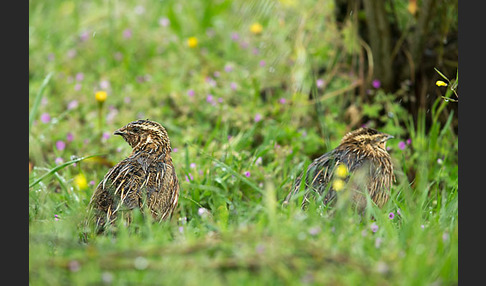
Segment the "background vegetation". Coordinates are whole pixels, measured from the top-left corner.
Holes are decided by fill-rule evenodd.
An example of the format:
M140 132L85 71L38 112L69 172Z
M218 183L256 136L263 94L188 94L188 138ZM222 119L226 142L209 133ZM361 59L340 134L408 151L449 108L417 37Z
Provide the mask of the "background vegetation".
M458 178L457 103L440 97L457 90L457 1L388 1L379 5L371 1L92 1L55 1L29 1L29 278L32 285L87 284L165 284L206 285L234 284L455 285L458 280ZM129 229L119 225L117 233L97 236L84 223L90 195L109 168L128 155L131 148L120 138L112 135L114 130L138 118L148 118L164 124L170 136L174 161L182 187L179 206L170 222L155 224L137 214ZM381 209L371 207L363 218L343 206L332 217L317 205L302 213L297 202L286 208L280 207L296 176L315 158L337 146L344 133L364 125L396 136L388 144L398 178L390 201ZM376 36L372 32L378 24L388 26L389 32ZM445 87L435 86L436 80L444 80L434 67L450 80ZM105 101L97 101L95 94L101 91L107 94Z

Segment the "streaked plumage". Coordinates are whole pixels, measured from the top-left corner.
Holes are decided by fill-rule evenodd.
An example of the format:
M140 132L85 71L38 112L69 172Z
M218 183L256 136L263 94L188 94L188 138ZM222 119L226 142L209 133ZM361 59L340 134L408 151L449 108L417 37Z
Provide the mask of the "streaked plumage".
M120 212L125 213L129 222L130 211L135 208L139 208L143 211L145 207L149 209L154 219L160 221L169 218L177 205L179 194L179 182L172 161L169 137L163 126L156 122L145 120L137 120L115 131L114 135L121 135L132 148L131 154L112 168L104 177L97 187L89 203L94 212L94 217L97 225L102 229L107 222L113 223Z
M348 173L343 180L348 183L342 192L348 192L354 205L358 207L359 210L363 210L366 206L366 196L362 190L367 190L372 200L380 207L384 205L389 199L391 186L395 179L393 172L393 167L390 156L386 149L386 141L393 136L379 132L370 128L361 128L345 134L338 147L314 160L307 168L305 179L305 185L301 188L301 184L303 173L297 178L290 192L285 199L284 204L288 204L291 198L302 189L305 191L302 207L304 209L312 197L322 196L324 204L329 204L341 195L334 189L333 180L339 179L335 173L336 168L340 163L347 167Z

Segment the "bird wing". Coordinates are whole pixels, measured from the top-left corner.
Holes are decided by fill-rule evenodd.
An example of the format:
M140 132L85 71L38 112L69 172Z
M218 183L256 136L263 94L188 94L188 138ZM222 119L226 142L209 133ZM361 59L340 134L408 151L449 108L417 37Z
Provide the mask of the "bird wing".
M96 189L91 199L90 203L101 215L110 218L115 215L117 211L124 210L129 210L138 207L143 210L144 205L148 207L156 219L165 219L171 215L177 204L179 192L179 186L175 170L170 162L167 163L152 155L142 153L128 158L122 161L112 168L105 176Z
M158 220L162 220L167 218L171 215L177 204L179 193L179 186L177 177L173 165L169 162L167 163L163 161L156 161L148 166L144 184L146 187L146 201L147 205L151 211L154 218Z
M115 165L104 177L97 187L91 199L90 204L102 215L106 214L109 219L119 210L132 209L140 206L141 200L141 196L140 187L144 177L142 165L129 157Z
M326 186L330 179L332 172L332 168L336 163L335 155L333 151L331 151L315 159L308 167L305 173L303 171L297 178L290 193L289 193L284 201L284 204L288 204L291 198L301 190L305 190L303 205L309 200L308 198L310 193L317 193L322 194ZM304 174L305 176L305 183L302 187L301 184Z

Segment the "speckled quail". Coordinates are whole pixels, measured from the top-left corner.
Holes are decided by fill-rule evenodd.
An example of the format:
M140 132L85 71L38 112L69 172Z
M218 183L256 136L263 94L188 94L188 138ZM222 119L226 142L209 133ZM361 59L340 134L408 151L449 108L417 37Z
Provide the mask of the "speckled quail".
M148 120L137 120L115 131L114 134L122 136L127 143L133 148L130 155L110 169L99 184L92 196L90 203L96 224L102 232L106 223L113 223L120 212L130 223L130 211L139 207L143 213L144 208L149 209L154 219L158 221L164 220L170 217L177 205L179 194L179 185L175 170L172 162L170 142L167 132L161 124Z
M302 205L304 210L312 197L320 197L325 205L330 204L341 196L341 191L346 192L351 199L353 204L358 210L363 211L367 204L366 190L371 199L377 206L382 207L389 199L391 186L395 179L391 158L386 149L386 142L393 136L368 128L360 128L346 134L342 139L338 147L314 160L308 167L305 173L305 185L301 187L303 173L297 178L290 192L284 201L284 205L288 204L293 196L298 193L301 189L305 191Z

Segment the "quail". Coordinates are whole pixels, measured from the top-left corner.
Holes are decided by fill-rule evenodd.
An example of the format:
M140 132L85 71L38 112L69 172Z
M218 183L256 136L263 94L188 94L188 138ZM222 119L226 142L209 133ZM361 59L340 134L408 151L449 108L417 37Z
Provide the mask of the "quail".
M110 169L98 185L90 200L90 205L97 226L101 232L107 223L114 223L120 212L129 224L130 221L130 211L137 207L143 212L146 207L156 221L166 220L171 216L178 203L179 191L178 179L172 162L170 142L167 132L161 124L148 120L138 120L130 123L114 132L114 135L119 135L133 148L130 155Z
M331 205L345 192L351 190L346 196L351 199L352 204L360 211L364 210L367 204L366 191L374 203L381 208L389 199L391 186L395 179L391 158L386 149L386 143L392 136L370 128L360 128L346 134L336 148L315 159L308 167L306 172L301 174L295 181L291 190L284 201L284 205L288 204L293 196L301 190L305 191L301 208L305 209L312 198L322 198L323 205ZM302 179L305 174L305 185L301 187Z

